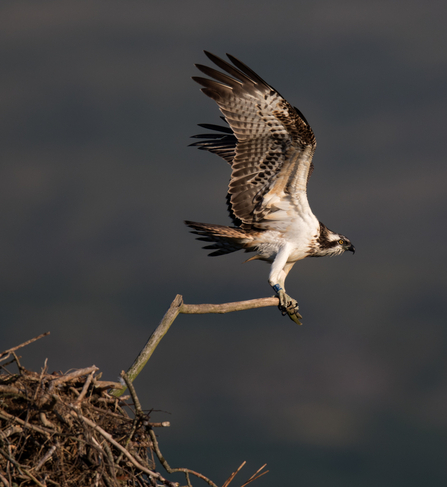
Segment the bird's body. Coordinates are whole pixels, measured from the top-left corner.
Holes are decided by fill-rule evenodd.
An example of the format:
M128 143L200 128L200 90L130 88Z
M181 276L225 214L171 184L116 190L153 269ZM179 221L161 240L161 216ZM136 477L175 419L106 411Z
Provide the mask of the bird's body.
M203 86L202 91L216 101L229 127L204 124L200 126L216 132L195 136L203 140L194 144L201 149L215 153L226 160L232 168L227 201L234 227L185 221L202 240L213 243L204 248L215 250L209 255L221 255L243 249L248 252L256 252L250 260L260 259L272 263L268 281L278 295L281 309L293 318L297 313L296 301L285 294L284 281L295 262L304 258L339 254L347 250L354 251L354 247L347 238L330 230L315 217L309 205L307 197L307 183L313 168L312 160L316 145L313 131L300 111L293 107L277 92L248 67L232 56L228 55L233 65L207 52L207 56L226 73L198 64L198 69L214 79L196 77L192 78Z

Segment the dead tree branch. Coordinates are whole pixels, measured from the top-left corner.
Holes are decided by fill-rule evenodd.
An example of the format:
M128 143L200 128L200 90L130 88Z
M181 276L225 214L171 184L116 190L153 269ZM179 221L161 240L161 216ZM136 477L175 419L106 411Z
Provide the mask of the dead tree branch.
M276 297L270 297L244 301L218 304L184 304L182 295L177 295L171 304L161 321L132 365L127 372L128 381L133 382L142 370L162 339L168 331L172 324L179 314L223 314L236 311L239 311L279 305L279 299ZM113 391L113 395L118 398L126 391L126 386L121 389Z

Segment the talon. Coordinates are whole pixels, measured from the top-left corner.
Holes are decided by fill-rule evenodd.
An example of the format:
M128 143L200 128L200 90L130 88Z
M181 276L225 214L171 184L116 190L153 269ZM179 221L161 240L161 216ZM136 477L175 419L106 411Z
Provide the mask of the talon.
M283 289L279 288L280 289L275 289L277 292L277 296L279 300L278 308L281 312L282 316L288 315L290 319L298 324L303 324L299 321L302 317L298 311L299 307L297 301L287 295Z

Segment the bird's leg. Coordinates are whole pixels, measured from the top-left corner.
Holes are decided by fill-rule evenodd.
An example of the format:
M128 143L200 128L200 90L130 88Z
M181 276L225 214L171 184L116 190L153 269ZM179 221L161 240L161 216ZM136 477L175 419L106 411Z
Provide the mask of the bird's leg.
M272 287L276 291L279 302L279 308L283 316L288 315L290 319L291 319L298 324L301 325L301 321L302 317L298 311L299 307L297 301L289 296L279 284L277 284Z
M287 314L294 322L301 325L300 319L302 318L298 311L299 307L297 301L289 296L285 291L284 287L285 278L295 263L285 263L283 268L279 272L275 265L272 265L272 272L271 270L269 281L279 300L279 308L283 316Z

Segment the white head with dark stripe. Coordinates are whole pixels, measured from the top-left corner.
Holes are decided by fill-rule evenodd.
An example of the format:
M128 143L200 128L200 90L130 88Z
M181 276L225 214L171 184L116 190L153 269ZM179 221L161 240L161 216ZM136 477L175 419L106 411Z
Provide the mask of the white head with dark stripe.
M347 237L341 234L336 233L327 228L324 224L320 222L319 234L312 243L308 253L310 257L318 257L339 255L346 251L351 251L354 255L355 251L355 248Z

